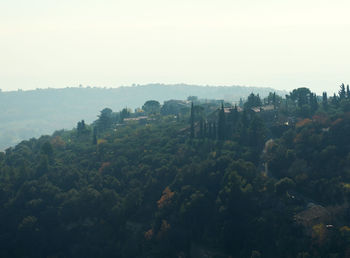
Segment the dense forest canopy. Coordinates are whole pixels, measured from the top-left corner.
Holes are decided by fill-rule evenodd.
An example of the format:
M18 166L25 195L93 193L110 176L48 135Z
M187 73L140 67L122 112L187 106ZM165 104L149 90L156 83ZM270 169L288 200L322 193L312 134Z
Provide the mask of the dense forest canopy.
M218 100L205 100L192 93L188 99L165 101L162 106L154 97L144 102L143 107L134 111L124 107L117 112L106 105L92 124L80 119L73 130L60 130L51 135L25 141L0 153L0 256L5 257L347 257L350 253L350 203L350 91L342 84L338 94L328 97L325 92L321 98L306 88L298 88L283 97L272 91L264 96L252 92L246 100L235 103Z
M222 87L207 86L207 87L180 84L176 85L148 84L148 85L114 88L97 88L87 87L56 89L40 89L28 91L24 91L0 92L0 105L2 112L0 112L0 150L3 150L18 143L22 140L26 140L32 137L38 137L44 134L52 134L55 130L72 128L78 120L83 119L89 123L96 119L96 112L106 107L106 106L115 110L120 110L126 107L134 109L141 107L148 100L155 100L161 103L166 100L173 99L184 99L188 96L195 95L201 98L210 98L231 100L232 101L239 100L240 97L245 98L253 91L258 93L262 96L266 96L273 89L267 88L241 87L240 86Z

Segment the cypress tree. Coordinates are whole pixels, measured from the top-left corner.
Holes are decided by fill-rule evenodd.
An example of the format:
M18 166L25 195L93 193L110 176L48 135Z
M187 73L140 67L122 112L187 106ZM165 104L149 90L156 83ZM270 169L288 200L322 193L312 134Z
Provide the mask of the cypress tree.
M193 101L191 105L190 122L190 138L194 138L194 114L193 105Z
M93 129L93 144L96 145L97 143L97 129L96 125Z
M338 106L339 102L338 98L334 92L333 98L331 100L332 105L337 106Z
M230 121L227 121L227 123L230 123L230 128L226 131L231 135L227 135L227 137L232 136L236 130L237 126L238 118L239 120L239 115L237 105L235 105L235 106L230 112Z
M225 114L223 102L221 108L219 112L218 127L218 139L220 140L224 140L225 138L226 123L225 118Z
M310 96L310 107L313 113L314 112L318 109L317 97L316 94L311 93Z
M201 119L200 122L200 129L199 136L200 138L204 138L204 128L203 119Z
M326 110L328 109L328 103L327 92L323 92L322 100L322 104L325 111Z
M343 82L340 86L339 95L340 100L342 100L346 98L346 95L345 86Z
M241 99L240 97L239 103L239 107L243 108L244 104L242 97Z
M207 123L205 120L204 125L204 129L203 127L204 131L203 133L205 138L206 136L207 138L208 133L207 128Z
M288 106L289 108L288 104L289 98L291 96L287 95L286 94L285 105L285 109L288 114Z
M77 123L77 135L80 136L82 131L82 125L80 121Z
M216 124L214 121L212 131L213 131L212 136L213 139L216 139L217 135L217 131Z
M213 131L212 124L210 121L208 124L208 136L209 138L213 138Z

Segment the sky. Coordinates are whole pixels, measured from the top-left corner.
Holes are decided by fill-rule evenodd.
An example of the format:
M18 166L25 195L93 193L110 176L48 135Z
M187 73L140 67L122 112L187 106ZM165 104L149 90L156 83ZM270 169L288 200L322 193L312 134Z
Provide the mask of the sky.
M142 0L30 0L0 0L0 89L7 90L46 88L58 88L82 85L87 86L114 87L136 84L159 83L171 84L178 83L225 86L233 85L271 87L278 89L290 90L299 87L308 87L319 94L323 91L336 92L341 83L350 84L350 20L348 15L350 8L350 1L336 0L263 0Z

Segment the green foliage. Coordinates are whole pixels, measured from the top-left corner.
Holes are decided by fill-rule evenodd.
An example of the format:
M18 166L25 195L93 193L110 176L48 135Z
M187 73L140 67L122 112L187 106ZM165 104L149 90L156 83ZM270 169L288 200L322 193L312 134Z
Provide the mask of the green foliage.
M111 109L103 109L98 119L92 126L79 122L75 131L56 131L53 135L24 141L0 154L0 257L181 257L204 253L220 257L327 257L333 253L346 258L349 243L348 204L350 193L350 115L346 111L347 99L340 100L338 108L327 99L322 100L328 106L315 104L318 100L314 94L303 88L292 92L288 99L279 98L272 94L266 104L274 103L274 107L268 110L249 110L240 111L237 106L229 109L219 102L192 104L179 120L163 114L143 123L122 121L118 118L136 115L125 109L117 118ZM321 206L333 216L328 225L322 221L307 226L296 221L295 215L307 211L312 205ZM163 109L170 114L179 110ZM278 133L274 132L275 127L282 128Z
M254 107L258 107L262 106L262 104L259 94L255 95L256 94L252 93L248 96L248 98L245 104L244 103L244 108L247 109L253 108Z
M96 112L104 107L109 107L114 110L121 110L125 107L135 108L142 106L145 101L152 99L162 102L171 99L177 99L184 100L190 95L194 95L201 99L217 99L223 96L231 96L233 101L238 100L242 96L246 97L253 91L258 93L262 96L267 96L271 89L258 87L256 88L235 86L227 87L221 87L209 86L205 87L190 85L179 84L175 85L151 84L147 85L139 85L131 87L105 88L91 87L69 87L62 89L53 89L53 88L22 91L1 92L0 97L0 102L4 111L0 113L0 151L32 137L39 137L44 134L50 134L60 128L71 128L75 126L77 121L84 118L86 123L90 123L96 119ZM282 94L283 90L278 92Z
M112 124L112 110L109 108L104 108L100 113L98 121L97 119L97 124L98 128L100 131L104 131L110 128L111 128Z
M160 111L160 103L158 101L154 100L150 100L146 101L142 107L143 110L148 114L158 114Z

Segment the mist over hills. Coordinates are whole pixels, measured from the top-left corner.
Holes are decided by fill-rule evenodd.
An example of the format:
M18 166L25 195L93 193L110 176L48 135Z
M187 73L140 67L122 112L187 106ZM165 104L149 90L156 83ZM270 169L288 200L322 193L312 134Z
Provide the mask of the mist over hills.
M70 129L76 125L77 121L84 119L88 123L94 122L99 111L106 107L118 111L125 107L133 109L137 107L141 107L145 101L152 99L159 101L161 104L164 100L175 99L185 99L189 96L197 96L203 99L223 99L229 101L237 101L241 98L246 98L252 91L264 98L270 92L276 91L277 94L284 95L286 92L268 88L233 86L201 86L180 84L174 85L152 84L127 87L112 88L82 87L78 87L58 89L41 89L26 91L13 91L0 93L0 106L2 111L0 114L0 149L4 150L6 148L14 145L23 140L39 136L45 134L52 134L55 130L66 129Z

